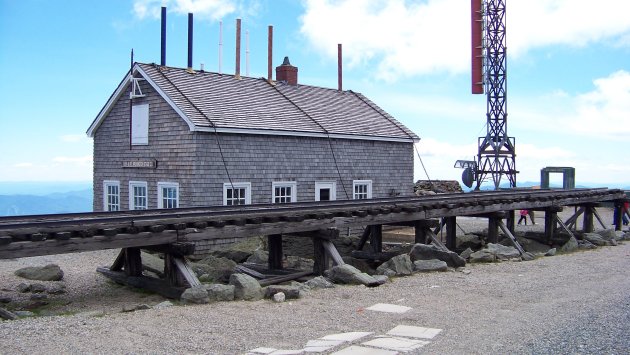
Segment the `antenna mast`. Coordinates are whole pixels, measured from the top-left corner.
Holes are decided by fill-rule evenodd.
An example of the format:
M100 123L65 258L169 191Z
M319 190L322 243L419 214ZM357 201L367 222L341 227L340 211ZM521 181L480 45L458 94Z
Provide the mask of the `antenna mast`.
M516 187L515 148L515 138L507 135L507 82L506 27L506 0L472 0L472 88L473 94L486 94L487 100L487 132L485 137L479 137L477 158L475 162L474 177L476 181L476 190L479 190L481 183L491 176L495 189L498 189L503 176L507 178L511 187Z

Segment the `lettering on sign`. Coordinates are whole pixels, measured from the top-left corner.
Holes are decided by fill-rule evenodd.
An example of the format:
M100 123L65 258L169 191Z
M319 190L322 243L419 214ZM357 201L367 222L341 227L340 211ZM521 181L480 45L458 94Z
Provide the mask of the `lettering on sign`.
M138 161L123 161L122 163L122 167L125 168L146 168L153 169L157 168L157 161L155 160L142 160Z

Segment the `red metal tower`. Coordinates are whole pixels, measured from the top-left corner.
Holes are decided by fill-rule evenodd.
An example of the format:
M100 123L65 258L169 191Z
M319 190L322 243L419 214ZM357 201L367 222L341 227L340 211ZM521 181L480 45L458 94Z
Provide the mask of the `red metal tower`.
M491 176L495 189L498 189L503 176L507 177L511 187L516 187L515 149L515 138L507 135L507 75L506 52L506 0L471 0L472 50L472 94L486 94L487 100L487 132L485 137L479 137L477 158L472 167L477 191L483 182Z

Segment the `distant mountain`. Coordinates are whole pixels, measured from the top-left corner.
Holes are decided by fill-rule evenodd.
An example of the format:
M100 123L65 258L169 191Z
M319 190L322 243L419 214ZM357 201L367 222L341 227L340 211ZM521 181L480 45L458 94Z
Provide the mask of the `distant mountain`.
M90 188L76 191L60 192L56 192L45 195L17 194L5 195L0 195L0 216L10 216L40 214L72 213L81 212L91 212L93 209L93 190Z

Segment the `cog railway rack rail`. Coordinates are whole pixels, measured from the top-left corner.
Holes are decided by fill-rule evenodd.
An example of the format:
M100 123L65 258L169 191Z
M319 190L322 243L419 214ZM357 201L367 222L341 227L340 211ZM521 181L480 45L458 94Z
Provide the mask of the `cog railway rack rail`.
M332 260L333 264L343 264L341 257L330 240L339 235L339 230L349 227L367 226L356 252L358 257L382 259L382 225L399 225L415 227L417 243L432 243L441 248L455 249L456 216L468 216L488 218L489 227L488 240L497 242L499 228L517 244L512 235L514 228L514 211L518 209L539 210L545 211L545 231L550 239L559 225L567 231L576 224L578 215L584 214L583 230L592 231L594 216L604 224L594 208L604 201L615 201L617 206L627 197L622 190L599 188L594 189L506 190L484 191L399 198L212 207L176 209L0 217L0 259L122 248L120 255L109 269L100 267L98 271L117 281L147 288L170 297L176 297L187 286L200 284L183 257L194 253L194 242L218 239L235 239L256 236L267 236L269 249L269 270L282 270L282 234L312 238L314 242L315 274L322 274ZM156 285L156 281L143 276L140 249L165 252L165 271L168 287ZM580 206L575 215L564 223L556 216L563 206ZM446 227L446 245L442 245L435 235L442 227ZM260 273L243 266L242 271L264 278ZM371 248L367 253L360 250L369 239ZM502 222L507 217L507 226Z

